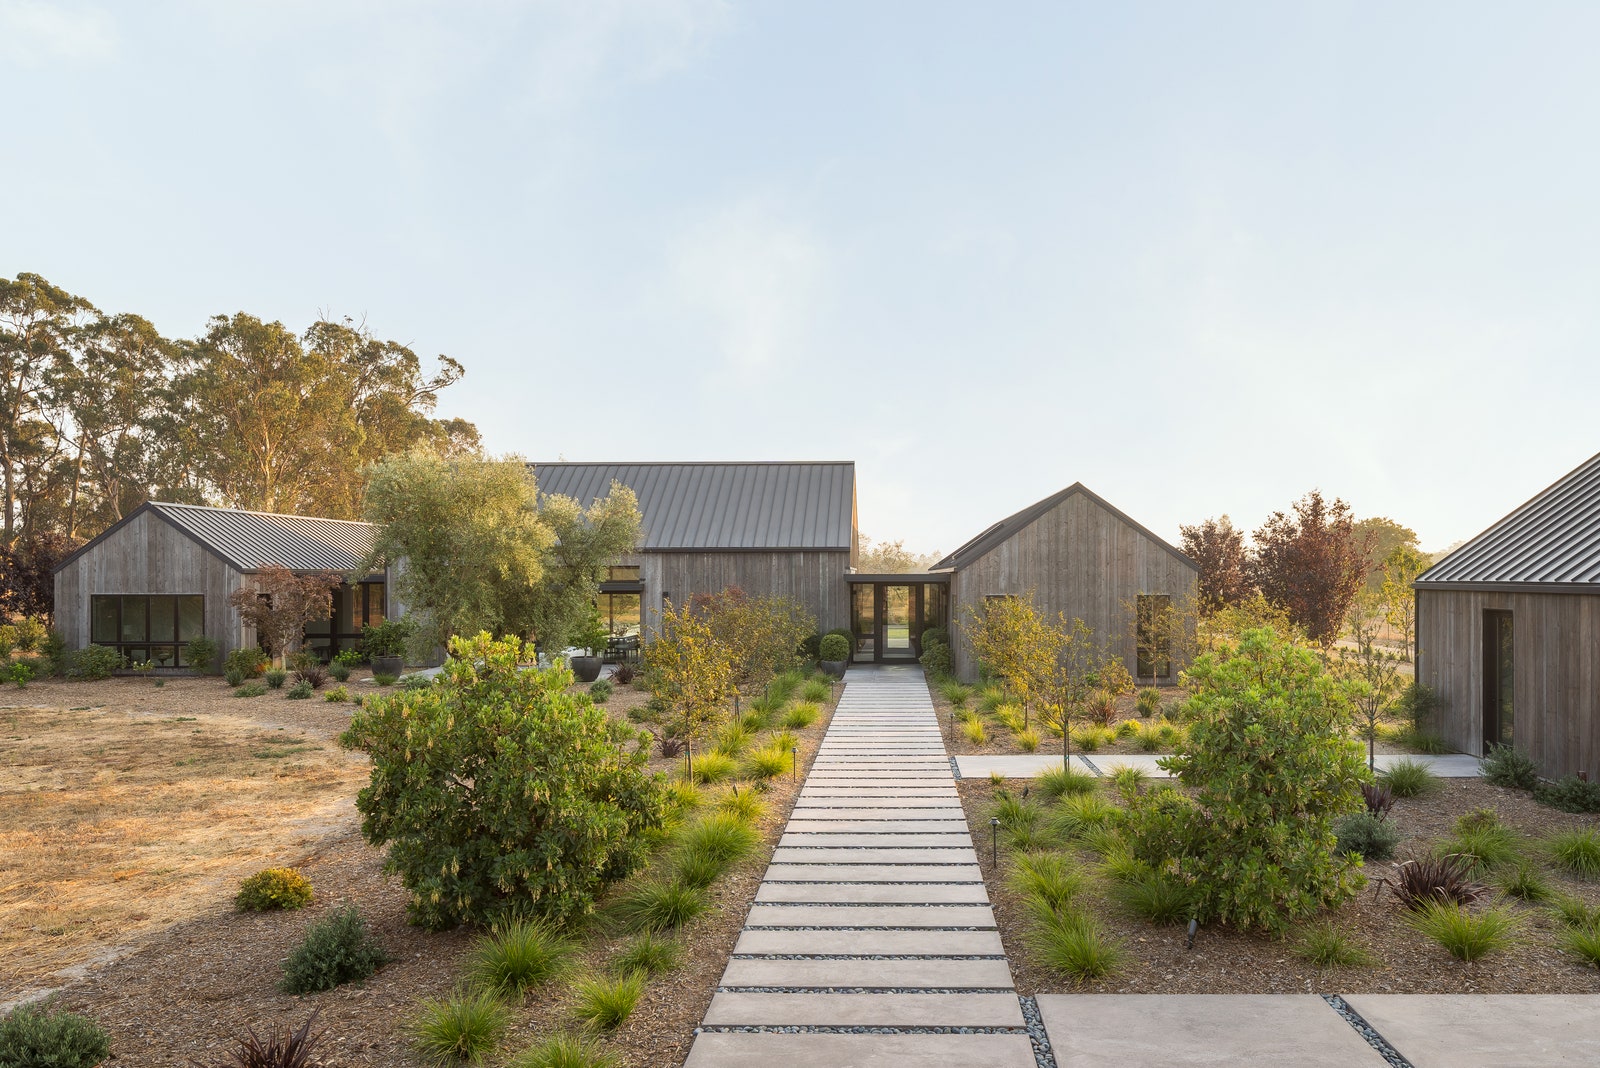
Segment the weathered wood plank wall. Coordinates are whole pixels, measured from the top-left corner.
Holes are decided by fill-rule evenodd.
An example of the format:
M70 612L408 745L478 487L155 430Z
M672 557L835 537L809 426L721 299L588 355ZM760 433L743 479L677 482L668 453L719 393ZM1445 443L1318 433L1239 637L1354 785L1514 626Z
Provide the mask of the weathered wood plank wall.
M1442 703L1437 726L1447 742L1462 752L1482 756L1484 745L1484 611L1510 610L1513 622L1514 746L1537 761L1545 775L1553 777L1584 771L1592 778L1600 778L1600 595L1463 591L1419 589L1417 639L1418 677L1438 692Z
M1178 604L1193 597L1199 580L1196 567L1083 493L1074 494L951 577L952 648L959 677L975 680L978 666L960 626L970 612L982 612L985 596L1034 594L1036 606L1052 621L1061 612L1083 620L1111 652L1121 657L1131 673L1137 670L1130 606L1139 594L1167 594Z
M644 617L647 626L660 616L663 592L669 592L674 604L681 604L697 593L713 594L735 585L752 596L784 596L801 604L816 617L819 631L849 625L848 592L845 576L852 554L841 551L769 551L641 553L621 561L641 566Z

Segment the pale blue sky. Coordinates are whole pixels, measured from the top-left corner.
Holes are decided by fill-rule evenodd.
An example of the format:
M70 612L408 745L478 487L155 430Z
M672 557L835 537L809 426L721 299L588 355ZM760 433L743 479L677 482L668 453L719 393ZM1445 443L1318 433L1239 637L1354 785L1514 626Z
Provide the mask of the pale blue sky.
M112 311L140 311L170 336L195 335L210 314L245 310L302 328L321 310L366 317L375 333L463 361L469 376L445 394L440 412L475 419L493 451L572 460L856 459L863 531L947 551L1007 513L1078 479L1174 541L1178 524L1225 512L1249 529L1312 487L1414 526L1431 549L1474 533L1600 448L1600 67L1593 59L1600 5L1577 4L1248 4L620 3L0 3L0 84L13 116L0 143L0 272L34 271Z

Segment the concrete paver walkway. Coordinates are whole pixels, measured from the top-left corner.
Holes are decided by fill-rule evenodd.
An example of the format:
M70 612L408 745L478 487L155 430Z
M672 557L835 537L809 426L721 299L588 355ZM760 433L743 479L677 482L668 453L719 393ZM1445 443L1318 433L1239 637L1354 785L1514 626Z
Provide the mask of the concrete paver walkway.
M835 715L773 857L687 1061L689 1068L760 1064L824 1066L932 1065L1034 1068L1036 1062L922 672L916 668L852 669Z
M1008 778L1032 778L1061 765L1061 753L1013 754L965 754L954 757L960 778L985 778L996 771ZM1156 764L1162 754L1075 754L1071 756L1071 765L1078 770L1109 776L1120 768L1130 766L1139 768L1152 778L1165 778L1168 774ZM1426 765L1437 776L1448 778L1469 778L1480 776L1480 758L1463 754L1453 754L1440 756L1380 754L1374 760L1380 772L1399 760L1410 760Z

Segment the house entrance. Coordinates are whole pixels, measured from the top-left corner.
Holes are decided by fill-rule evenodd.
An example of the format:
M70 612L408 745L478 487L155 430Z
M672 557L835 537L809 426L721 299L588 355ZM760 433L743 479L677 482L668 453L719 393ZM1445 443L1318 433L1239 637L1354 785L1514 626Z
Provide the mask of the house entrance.
M945 576L911 575L850 575L853 647L853 662L912 662L920 656L922 632L929 627L947 625L948 605L948 586Z

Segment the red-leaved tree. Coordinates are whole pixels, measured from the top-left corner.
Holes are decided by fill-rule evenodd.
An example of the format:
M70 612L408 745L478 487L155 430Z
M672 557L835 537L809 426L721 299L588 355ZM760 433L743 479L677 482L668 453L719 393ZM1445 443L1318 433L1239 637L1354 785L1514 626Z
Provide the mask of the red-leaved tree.
M1368 566L1369 539L1359 534L1349 506L1339 498L1327 504L1318 490L1313 490L1294 504L1292 515L1276 511L1253 536L1254 553L1249 574L1266 600L1280 608L1315 641L1327 648L1337 639L1346 613L1362 586Z
M239 610L245 622L254 627L258 636L274 659L280 658L287 647L303 638L305 626L314 619L327 618L332 610L332 590L341 582L337 576L311 575L300 576L285 568L271 567L257 573L255 583L243 585L228 596L229 605Z
M1238 603L1248 597L1251 591L1247 557L1243 545L1243 533L1232 526L1230 517L1225 515L1218 519L1208 518L1199 524L1180 527L1183 551L1200 566L1198 595L1200 610L1207 615L1225 606Z

